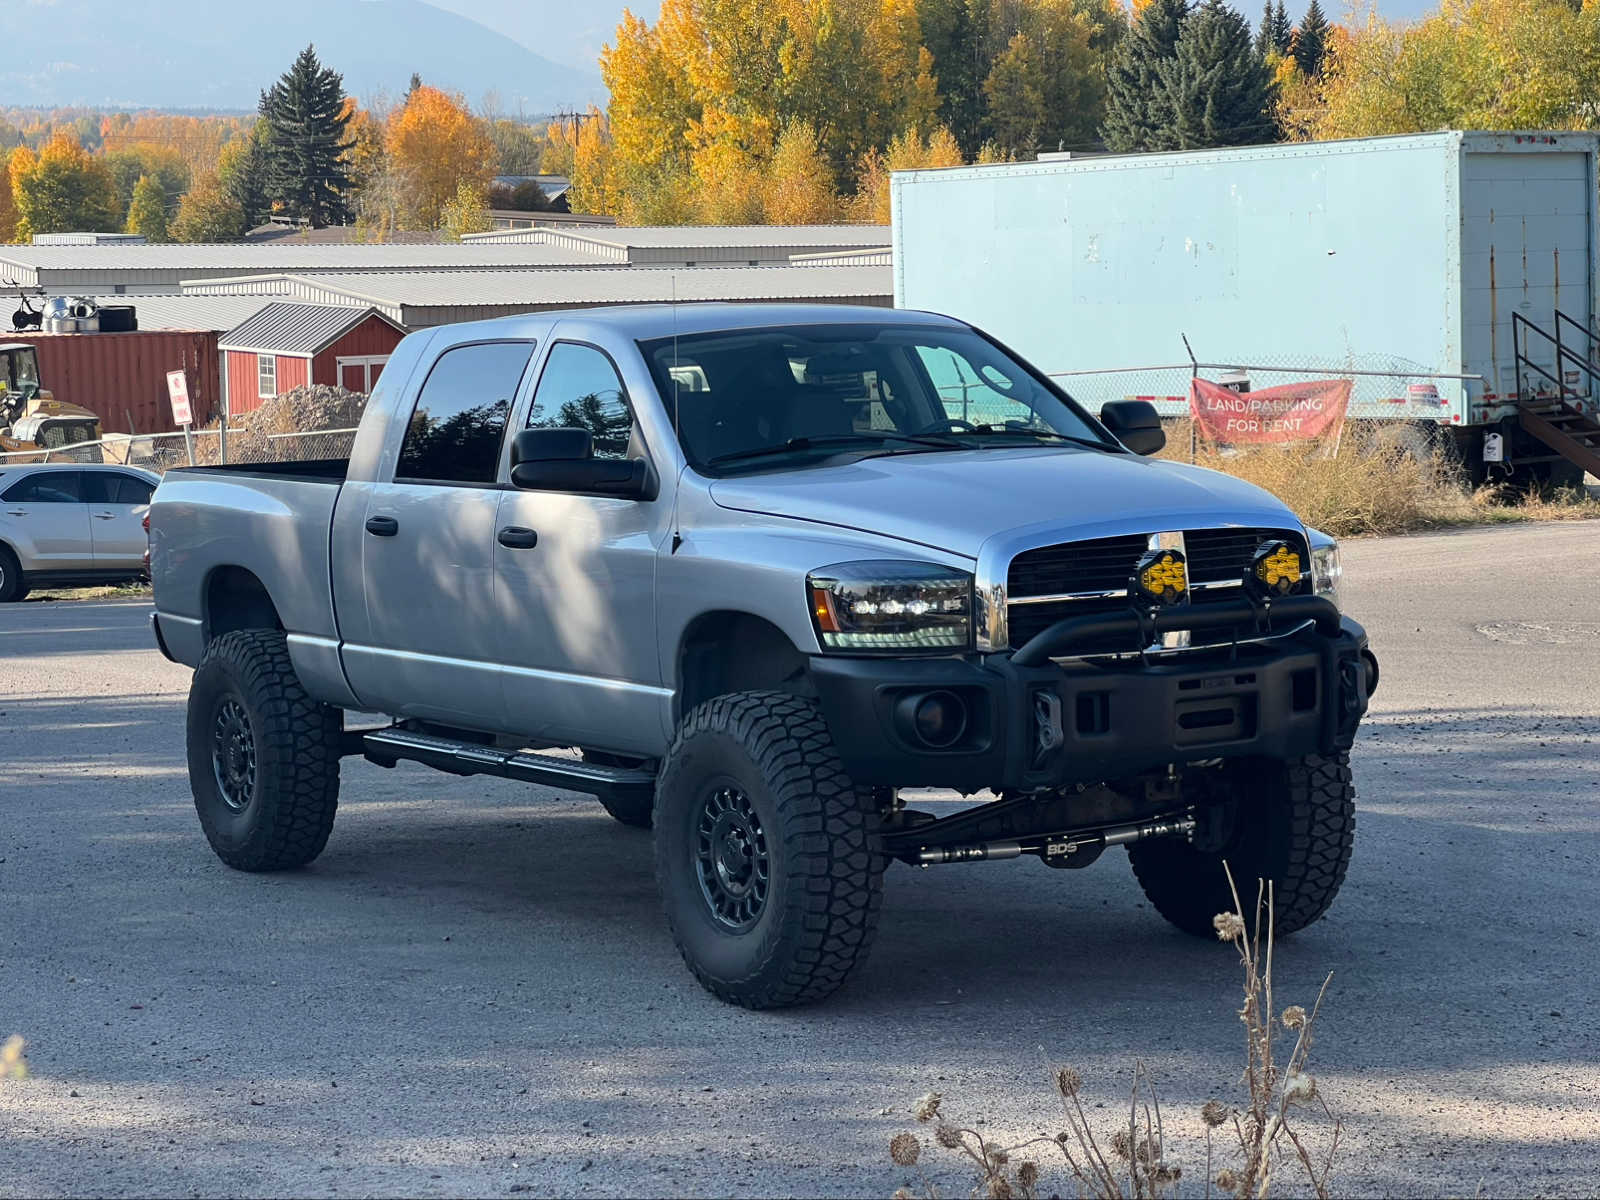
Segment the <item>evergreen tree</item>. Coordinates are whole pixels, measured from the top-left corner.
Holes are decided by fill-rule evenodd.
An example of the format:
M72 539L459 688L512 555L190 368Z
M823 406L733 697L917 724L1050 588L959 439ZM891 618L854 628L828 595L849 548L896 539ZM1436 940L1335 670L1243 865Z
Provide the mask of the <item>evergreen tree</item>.
M163 243L169 240L165 192L158 180L149 175L141 175L133 188L126 228L127 232L143 236L149 243Z
M1277 0L1273 16L1273 44L1279 54L1288 54L1292 47L1293 31L1283 0Z
M1175 111L1165 79L1175 62L1180 35L1189 15L1187 0L1148 0L1130 34L1122 42L1107 69L1107 111L1102 133L1108 148L1120 152L1168 149L1176 148Z
M1247 20L1222 0L1208 0L1185 21L1174 58L1160 65L1173 112L1172 141L1176 148L1186 149L1253 144L1274 140L1275 126L1271 111L1274 90L1271 73L1253 46Z
M266 223L272 215L272 204L267 194L268 170L267 125L258 121L248 138L230 144L224 149L219 167L219 176L223 187L242 212L247 229Z
M1292 51L1300 72L1308 78L1320 77L1327 52L1329 25L1318 0L1310 0L1301 23L1293 36Z
M306 47L285 74L261 97L260 114L266 128L265 195L291 217L307 220L313 228L345 223L350 218L346 198L350 183L345 155L353 144L345 138L349 115L343 111L342 76L319 62L313 46Z
M1276 50L1276 42L1274 34L1274 17L1273 0L1264 0L1263 12L1254 43L1255 48L1258 54L1264 57L1269 53Z

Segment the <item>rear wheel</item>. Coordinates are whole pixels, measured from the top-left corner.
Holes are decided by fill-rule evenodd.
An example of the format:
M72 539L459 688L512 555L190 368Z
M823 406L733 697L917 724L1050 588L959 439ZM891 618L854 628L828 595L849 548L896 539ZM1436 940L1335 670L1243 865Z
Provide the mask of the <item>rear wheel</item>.
M226 633L209 644L191 683L187 717L187 743L190 783L201 825L215 853L228 865L245 871L269 871L303 866L320 855L331 831L337 805L342 720L339 710L313 702L294 673L282 632L251 630Z
M0 603L20 602L28 593L29 589L26 584L17 557L8 547L0 546Z
M1355 822L1353 782L1346 753L1331 757L1313 756L1283 762L1251 761L1227 766L1221 802L1203 808L1194 840L1155 839L1128 846L1135 876L1154 907L1175 926L1195 936L1214 937L1213 916L1234 908L1223 864L1225 860L1237 886L1247 922L1252 921L1257 879L1271 881L1275 893L1274 925L1277 935L1290 934L1315 922L1326 912L1343 883L1353 847Z
M718 697L695 709L683 723L658 778L654 811L656 868L668 922L685 962L703 985L721 999L750 1008L776 1008L816 1001L835 991L868 952L881 903L883 870L876 805L870 790L858 786L845 774L815 701L782 693L752 692Z

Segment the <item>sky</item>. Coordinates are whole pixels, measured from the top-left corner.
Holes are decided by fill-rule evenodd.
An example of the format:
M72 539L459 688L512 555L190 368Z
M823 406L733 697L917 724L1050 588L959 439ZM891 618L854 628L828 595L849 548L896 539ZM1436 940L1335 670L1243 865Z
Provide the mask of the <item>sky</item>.
M601 46L611 40L625 6L640 16L654 22L659 12L659 0L634 0L626 5L615 0L427 0L438 7L472 18L548 58L575 65L596 60ZM1411 20L1438 5L1436 0L1382 0L1378 9L1389 20ZM1259 17L1260 0L1235 0L1252 22ZM1323 0L1325 10L1333 20L1344 14L1344 0ZM1304 0L1290 0L1287 6L1292 19L1297 19L1304 8Z

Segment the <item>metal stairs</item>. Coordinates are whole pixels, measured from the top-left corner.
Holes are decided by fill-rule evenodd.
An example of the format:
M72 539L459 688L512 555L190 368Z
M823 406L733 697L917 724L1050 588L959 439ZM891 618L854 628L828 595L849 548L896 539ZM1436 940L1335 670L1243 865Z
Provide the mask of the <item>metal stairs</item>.
M1518 314L1513 314L1513 335L1518 387L1518 420L1521 429L1553 452L1549 456L1521 457L1522 462L1564 460L1600 479L1600 416L1585 411L1575 400L1579 393L1563 380L1568 366L1587 379L1589 395L1600 395L1600 368L1593 359L1600 354L1600 338L1577 320L1557 310L1553 334ZM1528 340L1531 333L1554 349L1554 370L1533 361L1528 354ZM1571 333L1579 335L1582 353L1572 347Z

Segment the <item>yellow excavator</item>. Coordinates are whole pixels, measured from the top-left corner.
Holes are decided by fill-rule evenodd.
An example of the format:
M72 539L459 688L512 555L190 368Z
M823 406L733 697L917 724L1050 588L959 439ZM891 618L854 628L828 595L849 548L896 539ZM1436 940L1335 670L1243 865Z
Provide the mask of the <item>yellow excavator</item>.
M100 436L99 417L90 410L58 400L41 385L36 347L27 343L0 343L0 452L23 452L52 450L77 443L96 441Z

